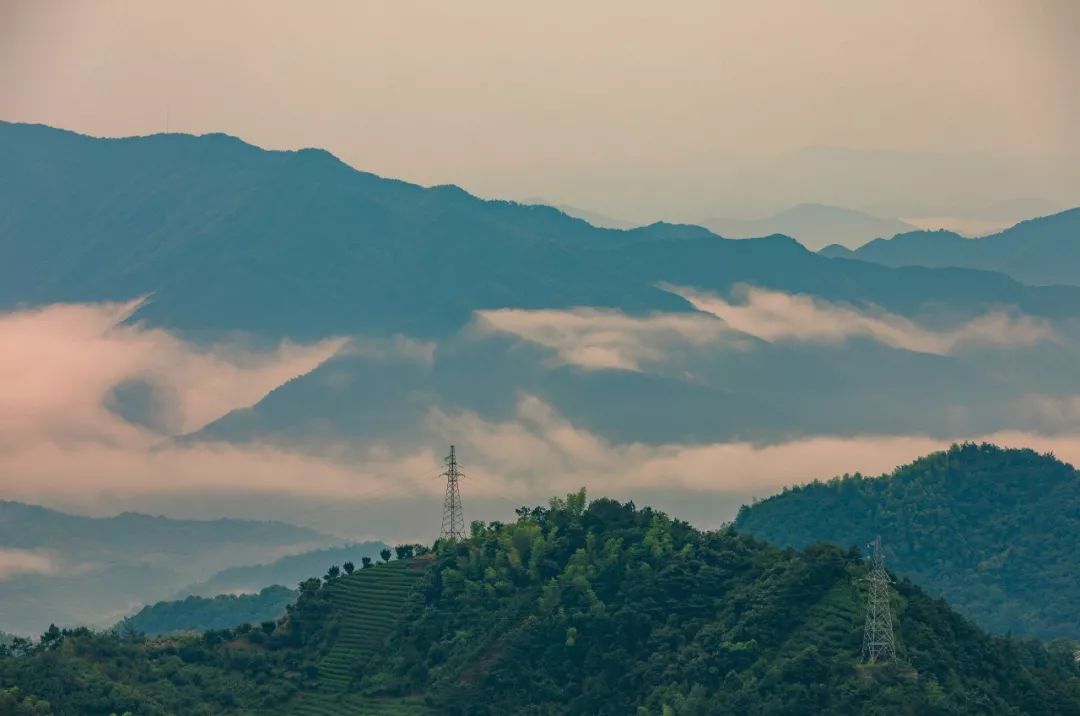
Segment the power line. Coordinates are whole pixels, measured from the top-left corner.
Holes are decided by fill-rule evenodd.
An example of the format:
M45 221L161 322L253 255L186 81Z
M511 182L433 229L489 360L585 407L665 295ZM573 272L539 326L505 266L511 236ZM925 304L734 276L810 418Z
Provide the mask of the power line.
M879 535L873 543L872 568L867 578L869 588L862 653L863 661L871 664L897 657L892 624L892 619L890 602L891 580L884 565L884 558L881 547L881 539Z
M455 447L451 444L449 456L445 458L447 466L446 471L440 475L447 479L440 535L440 539L461 540L465 539L464 519L459 486L459 479L464 476L459 470L456 458Z

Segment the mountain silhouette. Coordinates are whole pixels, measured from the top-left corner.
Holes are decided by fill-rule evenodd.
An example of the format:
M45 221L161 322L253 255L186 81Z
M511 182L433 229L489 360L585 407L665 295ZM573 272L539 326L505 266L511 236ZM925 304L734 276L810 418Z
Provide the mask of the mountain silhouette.
M1004 301L1025 310L1080 313L1080 295L1027 288L998 275L962 271L891 270L861 262L834 262L810 252L788 237L773 236L753 241L722 240L703 227L659 223L630 230L602 229L548 207L479 199L454 186L423 187L355 170L322 150L266 151L225 135L160 135L119 139L99 139L38 125L0 124L0 307L150 296L135 318L186 331L244 331L263 336L305 338L356 332L442 336L460 329L479 308L600 306L633 313L691 310L686 301L654 286L663 281L723 291L741 282L843 300L869 302L908 314L927 302L947 302L960 312L974 313Z
M898 219L878 217L856 210L822 204L804 203L785 210L771 217L749 220L718 218L706 219L700 223L720 235L729 238L751 238L780 233L794 237L807 248L814 250L833 244L854 248L870 240L880 237L890 237L916 228Z
M840 246L830 246L820 251L824 256L854 258L889 266L961 267L1001 272L1027 284L1038 285L1066 284L1080 285L1080 207L1052 215L1023 221L1006 230L980 238L969 239L950 231L918 231L903 233L888 239L875 239L852 251Z
M309 529L280 522L229 519L185 520L127 512L106 519L67 514L39 506L0 500L0 558L7 552L38 556L34 569L15 570L0 580L0 630L16 633L38 633L52 622L71 624L111 623L137 604L171 597L179 588L207 578L228 567L262 562L290 554L341 543L341 539Z

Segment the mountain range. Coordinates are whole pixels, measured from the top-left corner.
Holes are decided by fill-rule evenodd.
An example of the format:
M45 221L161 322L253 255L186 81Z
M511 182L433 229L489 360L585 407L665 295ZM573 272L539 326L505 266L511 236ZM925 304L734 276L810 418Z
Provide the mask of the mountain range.
M257 624L267 621L275 621L285 614L288 606L295 602L299 592L279 585L265 587L256 593L234 594L222 594L215 597L203 597L191 595L181 600L163 601L145 607L122 621L118 628L150 636L154 636L179 632L204 632L210 630L231 629L244 624Z
M190 595L209 597L225 594L255 593L267 586L274 585L294 587L307 578L324 572L329 565L350 562L360 565L364 556L376 561L381 551L388 548L387 544L375 541L312 550L285 556L265 564L243 564L226 568L197 583L186 586L177 592L176 597L181 599Z
M205 579L227 567L258 563L342 541L311 529L280 523L228 519L212 520L182 520L132 513L103 518L84 517L14 502L0 502L0 630L18 634L37 634L52 622L73 626L85 624L103 625L113 623L136 606L169 597L188 584Z
M294 588L302 582L325 572L329 566L351 564L359 568L365 558L373 562L380 560L380 553L390 547L383 542L366 542L337 547L318 549L283 557L266 564L242 565L227 568L201 581L177 591L176 598L149 605L123 620L122 626L151 636L176 631L202 631L225 628L276 619L285 613L285 607L295 601L297 594Z
M871 240L881 237L889 237L914 230L915 226L893 218L882 218L856 210L820 204L805 203L797 205L766 218L748 220L717 218L705 219L699 223L719 235L728 238L752 238L778 234L782 234L794 237L808 249L815 251L831 245L837 245L855 248Z
M569 216L583 220L596 227L616 229L632 229L640 224L616 218L588 209L568 204L550 202L540 197L530 197L522 200L522 203L550 206Z
M1001 272L1029 285L1046 285L1059 284L1080 285L1080 207L1052 215L1023 221L1010 228L987 236L971 239L949 231L909 231L887 238L878 238L852 250L844 246L832 245L820 250L823 256L853 258L888 266L960 267Z
M0 306L153 297L136 315L157 325L196 331L233 330L303 339L350 332L445 335L462 327L477 309L607 307L631 312L691 310L686 301L654 286L659 281L721 291L739 282L841 300L870 302L887 309L909 314L928 301L948 301L963 313L1003 300L1080 313L1074 294L1027 288L988 274L884 269L870 265L832 262L807 251L789 238L773 237L751 242L722 240L704 228L659 223L630 230L601 229L549 207L479 199L454 186L422 187L357 171L322 150L266 151L224 135L164 135L119 139L97 139L42 126L1 123L0 132Z
M814 439L888 440L895 436L946 441L1013 431L1059 434L1080 423L1069 396L1080 395L1080 285L1033 286L996 271L949 267L895 267L812 252L787 235L727 240L700 226L659 223L627 230L600 228L550 207L480 199L454 186L423 187L353 169L323 150L268 151L222 134L99 139L39 125L0 124L0 310L32 320L47 306L144 299L122 325L134 333L183 341L187 354L229 355L232 349L331 339L344 341L340 350L194 421L158 419L185 404L179 388L146 369L115 378L104 399L107 416L150 433L139 445L283 450L342 469L382 459L388 479L401 479L400 458L427 473L448 441L462 445L478 474L495 474L533 495L555 474L589 477L601 466L619 465L629 446L661 461L715 445L769 446ZM330 531L349 532L361 508L369 533L406 540L430 526L411 509L382 509L318 496L307 515L339 514ZM596 446L587 470L552 437L566 425ZM508 430L546 447L514 459L485 447ZM1019 225L1017 239L1057 235L1076 215L1070 212ZM731 477L737 487L716 487L731 509L761 490ZM654 476L640 478L658 501L666 491ZM279 514L291 520L295 502L278 501ZM148 397L130 389L150 383Z

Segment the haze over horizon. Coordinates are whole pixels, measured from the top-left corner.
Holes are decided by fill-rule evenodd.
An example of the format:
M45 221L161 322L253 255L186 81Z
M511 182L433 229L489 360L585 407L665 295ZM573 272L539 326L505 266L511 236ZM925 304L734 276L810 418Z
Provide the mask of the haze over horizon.
M519 199L538 196L638 224L656 220L697 221L710 217L758 218L806 201L845 206L927 225L982 231L1023 217L1002 209L1018 199L1066 209L1080 194L1080 79L1074 71L1079 52L1068 31L1080 22L1078 5L1054 0L1018 6L1004 1L868 5L843 0L829 3L553 3L512 11L495 2L381 4L329 3L320 11L261 3L29 3L0 2L0 119L48 124L100 136L225 132L270 148L325 147L356 168L427 185L454 183L484 197Z

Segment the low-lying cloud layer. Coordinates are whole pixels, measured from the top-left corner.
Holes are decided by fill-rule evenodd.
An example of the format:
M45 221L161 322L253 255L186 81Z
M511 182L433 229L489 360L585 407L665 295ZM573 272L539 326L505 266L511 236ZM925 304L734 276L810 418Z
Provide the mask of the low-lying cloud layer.
M387 519L387 510L399 510L402 534L380 532L381 538L432 538L434 534L417 534L412 513L437 511L442 487L437 477L445 444L457 444L467 470L466 497L489 506L470 513L470 518L505 519L511 506L537 502L584 485L593 493L626 498L661 494L717 496L714 525L732 517L730 495L767 495L787 485L858 470L873 475L945 446L950 441L918 435L815 435L762 444L745 441L653 444L608 440L574 422L535 394L522 393L512 414L495 419L465 407L432 407L410 433L360 445L343 442L288 447L264 442L240 444L171 441L170 435L191 431L232 409L250 405L278 385L312 369L344 347L340 339L304 346L286 343L264 352L232 345L197 346L165 331L124 323L136 304L59 305L0 316L0 497L106 514L135 506L169 512L182 501L185 515L210 517L232 510L239 495L246 515L295 519L296 504L353 505L342 523L312 525L347 536L367 535L365 515ZM747 288L740 303L684 291L703 313L633 317L610 311L484 311L476 317L475 330L510 334L551 349L559 362L595 369L641 370L677 358L681 352L719 347L752 350L756 340L841 342L857 335L912 350L946 353L971 345L1029 344L1053 338L1053 330L1038 321L1006 313L987 315L946 331L932 331L890 314L865 312L804 297ZM1080 461L1076 398L1044 396L1028 399L1026 410L1059 430L1018 430L956 437L1052 451L1064 459ZM164 430L130 423L108 407L119 385L142 380L163 396ZM437 360L436 345L403 338L352 342L344 349L380 361L407 360L430 364ZM46 555L8 550L0 554L0 576L17 572L47 573L52 567Z
M53 561L48 555L36 550L0 547L0 581L19 574L52 574L56 572L57 568Z
M765 496L785 486L857 471L867 474L881 474L926 453L948 447L949 441L917 435L814 436L765 445L742 441L720 443L652 445L608 442L573 424L535 396L521 397L514 420L490 422L473 413L431 414L433 433L456 437L464 453L478 466L472 471L480 480L479 488L510 494L542 495L570 490L582 485L594 485L604 491L626 494L637 489L665 489L704 492L747 492ZM1059 457L1080 462L1080 435L1070 434L1048 437L1021 431L1004 431L986 435L968 436L961 438L1053 452Z
M370 472L358 471L346 463L267 445L174 444L169 437L191 432L235 409L250 406L284 382L310 371L341 350L379 360L432 361L434 345L400 337L376 340L331 339L304 346L285 341L271 350L257 350L238 344L195 345L161 329L125 323L139 302L50 306L0 315L0 337L5 348L0 354L0 498L84 506L107 512L135 496L204 493L210 506L216 491L245 491L254 494L299 494L329 499L369 495L380 475L393 476L411 464L408 458L396 459L391 469L376 450L366 457ZM165 413L153 428L126 420L109 408L119 387L135 382L147 384L161 399L154 408ZM22 571L45 564L31 555L19 554ZM429 455L415 474L431 475L437 461ZM402 485L395 476L387 485ZM16 556L8 555L13 569Z
M143 429L119 418L106 408L114 391L125 384L140 382L162 396L156 422L175 434L192 431L236 408L252 405L275 387L296 376L308 372L335 353L345 343L340 338L302 346L285 340L273 350L258 351L227 344L199 346L184 341L166 331L123 323L138 306L138 302L84 305L53 305L39 309L0 314L0 336L5 347L0 356L0 443L48 441L58 443L85 440L112 440L123 442L152 439Z
M633 317L618 311L587 308L565 310L539 310L507 309L480 311L476 313L475 328L481 332L496 332L507 333L554 350L561 362L591 369L639 370L642 364L660 362L667 358L669 351L690 346L703 346L723 341L735 344L741 340L740 336L712 317L700 314L660 314L644 317Z
M746 286L736 287L734 301L696 289L663 285L665 289L686 299L699 313L670 313L636 317L613 310L586 308L555 310L504 309L477 311L473 327L481 333L504 333L553 350L558 362L588 369L642 370L645 365L663 363L677 353L710 346L728 349L751 348L755 339L770 342L837 344L856 338L867 338L893 348L947 356L968 348L1028 346L1057 338L1052 326L1047 321L1004 309L992 311L947 329L928 329L905 317L874 308L862 309L813 297Z
M469 411L431 411L421 429L407 442L357 450L345 445L322 446L317 453L263 444L203 444L158 446L79 443L62 450L55 446L5 447L0 453L0 493L10 498L108 513L134 504L168 512L178 496L184 499L188 516L219 516L219 497L244 494L245 515L295 520L289 499L332 506L354 505L344 522L312 525L345 536L365 536L373 515L385 521L387 510L400 512L401 535L384 526L383 539L435 537L415 532L416 513L436 514L441 498L441 452L446 444L456 442L466 470L465 492L471 519L507 519L513 506L543 502L550 496L586 486L591 494L630 499L661 493L701 495L699 502L715 494L718 505L728 505L730 494L766 496L785 486L849 472L882 473L924 454L946 447L949 441L916 435L814 436L773 444L743 442L653 445L609 442L574 424L535 396L523 395L513 418L496 422ZM968 438L1053 452L1062 458L1080 462L1080 434L1048 436L1012 431ZM714 526L734 516L730 509L717 510L709 525ZM470 507L482 499L487 506L480 511Z
M769 342L782 341L836 343L859 337L869 338L891 347L946 356L968 347L989 346L1026 346L1054 338L1053 328L1046 321L1021 314L1002 310L992 311L952 328L936 331L923 327L904 317L878 309L859 309L853 306L829 302L820 298L744 286L736 291L739 302L729 301L714 294L687 288L664 286L684 298L697 309L717 317L731 328Z

